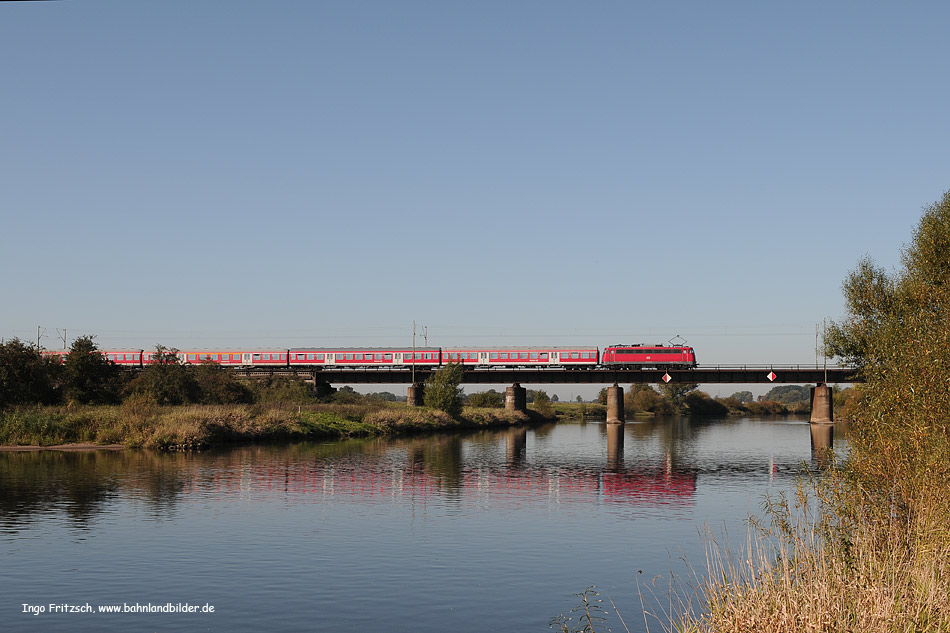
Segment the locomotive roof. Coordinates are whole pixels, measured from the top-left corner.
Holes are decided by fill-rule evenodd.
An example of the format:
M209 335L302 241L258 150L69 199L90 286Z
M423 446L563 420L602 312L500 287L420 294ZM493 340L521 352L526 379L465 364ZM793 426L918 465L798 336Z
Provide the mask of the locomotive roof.
M668 348L681 349L688 348L691 346L685 345L675 345L653 344L648 344L639 343L635 344L615 344L608 347L642 348Z

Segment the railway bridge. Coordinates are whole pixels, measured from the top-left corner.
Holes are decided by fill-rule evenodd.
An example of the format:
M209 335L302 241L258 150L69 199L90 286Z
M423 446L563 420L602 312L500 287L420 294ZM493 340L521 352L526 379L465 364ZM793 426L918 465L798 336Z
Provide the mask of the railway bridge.
M853 383L862 381L853 367L835 366L828 367L801 365L703 365L690 369L619 369L608 367L563 368L511 367L464 368L462 384L512 384L506 390L506 409L526 410L526 390L520 384L594 384L613 385L608 387L607 423L623 424L624 419L622 383L698 383L702 384L813 383L811 422L817 424L833 423L832 393L828 383ZM410 405L421 406L423 398L423 383L438 369L402 367L242 367L231 370L243 376L294 375L312 381L318 391L325 393L332 391L333 385L354 384L408 384L408 401Z

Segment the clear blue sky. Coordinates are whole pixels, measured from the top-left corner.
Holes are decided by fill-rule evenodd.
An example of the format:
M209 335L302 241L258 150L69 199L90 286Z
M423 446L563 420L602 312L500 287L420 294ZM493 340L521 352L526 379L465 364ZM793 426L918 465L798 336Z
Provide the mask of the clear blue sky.
M3 269L0 336L33 339L40 324L45 346L57 347L56 328L97 335L102 347L172 345L177 347L402 344L409 341L411 321L428 326L430 345L661 342L679 334L697 349L701 363L814 362L814 324L842 315L841 281L864 253L895 267L922 209L950 187L947 3L575 2L312 2L62 0L0 3L0 265Z

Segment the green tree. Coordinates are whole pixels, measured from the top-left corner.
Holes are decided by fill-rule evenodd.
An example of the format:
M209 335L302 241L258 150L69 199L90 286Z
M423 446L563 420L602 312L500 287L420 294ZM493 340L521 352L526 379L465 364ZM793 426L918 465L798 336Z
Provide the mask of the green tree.
M597 402L602 405L607 405L607 387L601 389L598 393Z
M748 403L754 401L754 397L751 391L739 391L741 392L736 392L729 397L734 400L738 403Z
M633 384L625 395L625 408L633 412L660 412L660 407L661 398L659 394L651 385L645 384Z
M191 368L180 363L177 349L157 345L149 365L129 384L129 391L134 394L140 394L150 398L159 405L176 405L200 402L201 388L197 381Z
M91 336L81 336L74 340L64 360L64 394L66 399L84 404L107 404L119 402L122 385L122 370L103 355Z
M723 416L727 415L729 411L728 406L712 398L706 392L695 390L686 395L684 401L691 415L706 416Z
M37 348L15 338L0 345L0 408L11 405L26 404L51 404L57 400L56 383L60 368L56 362L50 359L44 359Z
M331 401L337 404L357 404L364 401L364 396L356 391L349 385L346 385L339 388L331 397Z
M250 384L250 388L253 394L255 402L263 404L281 404L285 403L302 404L313 402L316 397L313 388L298 377L274 375L255 379ZM335 392L331 397L336 396Z
M406 398L398 396L388 391L382 392L372 392L364 395L363 399L367 401L401 402L405 402Z
M553 413L552 401L544 390L536 390L533 404L536 411L547 417L551 416Z
M950 446L947 421L950 408L950 224L950 191L925 211L909 245L902 252L902 267L891 276L869 258L863 258L843 284L847 313L842 321L832 323L825 337L826 353L856 365L865 382L852 408L849 470L859 485L851 487L872 500L863 507L881 508L880 521L910 521L928 516L943 517L941 531L945 534L945 517L950 515ZM906 533L920 533L908 523Z
M199 387L200 395L200 401L205 404L247 404L254 401L254 395L248 386L240 382L231 371L213 361L206 361L192 368L194 377Z
M431 375L424 383L424 406L441 410L453 416L461 415L464 399L463 391L459 386L464 377L462 364L450 362Z
M467 395L465 401L468 406L488 408L500 408L504 406L504 395L492 389L483 392L479 392Z
M787 405L805 402L810 403L811 391L810 386L790 385L782 385L771 388L764 397L764 399L782 403Z
M686 397L693 391L698 388L699 385L695 383L682 383L671 382L667 383L660 383L658 386L660 394L666 398L673 408L673 412L678 413L683 412L686 406Z

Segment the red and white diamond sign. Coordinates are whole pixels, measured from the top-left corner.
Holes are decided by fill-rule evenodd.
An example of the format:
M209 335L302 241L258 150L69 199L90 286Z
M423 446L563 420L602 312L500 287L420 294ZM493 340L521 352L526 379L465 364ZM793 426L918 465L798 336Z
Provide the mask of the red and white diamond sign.
M777 376L774 372L770 371L768 375L767 373L767 377L770 381L774 381L777 377Z
M672 378L668 373L666 373L662 376L662 380L666 383L669 383Z

